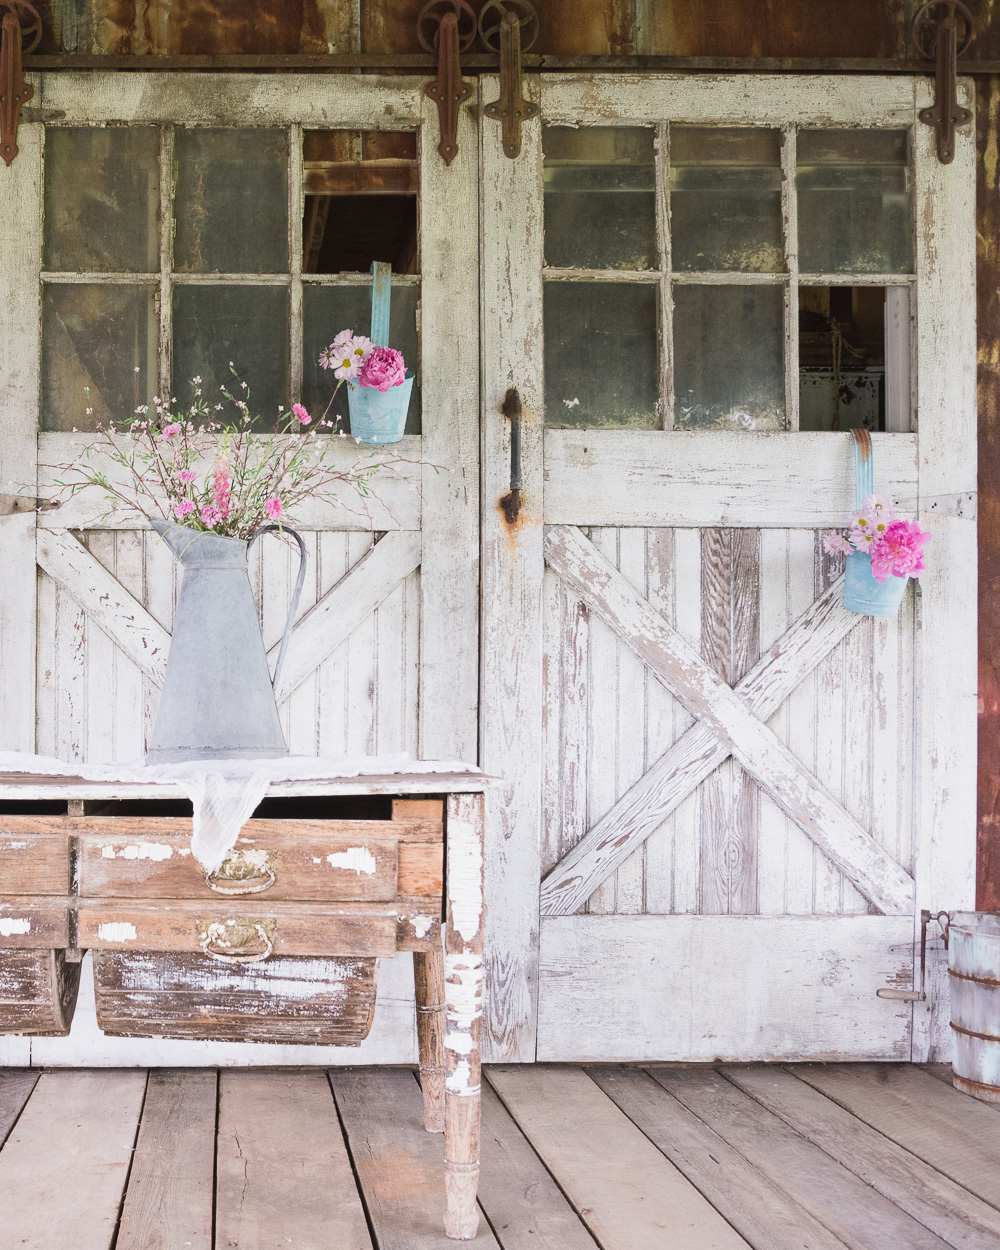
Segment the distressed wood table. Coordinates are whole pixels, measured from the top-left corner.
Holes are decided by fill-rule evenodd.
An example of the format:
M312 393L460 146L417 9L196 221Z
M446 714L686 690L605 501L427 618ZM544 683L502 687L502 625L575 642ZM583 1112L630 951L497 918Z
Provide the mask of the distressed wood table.
M45 1034L69 1031L83 950L94 951L99 1024L106 1031L125 1035L226 1036L249 1028L246 1006L237 1026L226 1019L227 991L205 998L207 956L222 963L251 965L259 1027L267 1032L267 969L283 976L301 956L335 962L344 979L337 1002L354 995L353 1017L330 1024L316 1018L307 1036L301 1016L285 1022L282 1040L359 1040L367 1033L374 1007L376 959L413 951L420 1071L426 1129L445 1133L446 1234L461 1241L477 1235L480 1117L480 1040L483 994L483 881L485 793L496 781L478 772L415 772L272 782L264 806L272 815L248 821L223 867L208 876L190 853L191 817L157 814L185 797L176 785L31 774L0 774L0 1032ZM129 992L119 966L130 960L169 966L170 978L160 977L160 994ZM200 1016L163 1023L165 1008L185 996L162 991L165 979L190 991L192 968L199 969ZM315 819L324 799L365 801L376 816ZM284 818L290 807L272 800L297 800L308 815Z

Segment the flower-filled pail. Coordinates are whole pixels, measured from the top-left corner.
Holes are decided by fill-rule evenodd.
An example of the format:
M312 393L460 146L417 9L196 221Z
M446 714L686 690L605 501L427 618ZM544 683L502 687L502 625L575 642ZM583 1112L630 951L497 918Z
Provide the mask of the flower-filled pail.
M407 415L413 383L413 373L408 373L401 384L382 391L375 387L353 385L348 392L351 436L367 444L387 445L399 442L404 435Z
M857 551L845 556L845 575L844 606L846 610L865 615L892 617L898 614L909 578L891 575L882 583L878 582L873 575L870 556L866 553Z

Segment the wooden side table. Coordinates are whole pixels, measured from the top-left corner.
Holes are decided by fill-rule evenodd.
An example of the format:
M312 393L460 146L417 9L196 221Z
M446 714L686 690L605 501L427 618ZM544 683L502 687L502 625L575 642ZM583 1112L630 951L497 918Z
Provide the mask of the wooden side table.
M404 950L413 951L420 1069L426 1129L445 1134L446 1234L461 1241L475 1238L478 1222L483 934L484 791L496 783L482 773L417 773L276 782L266 799L314 800L347 796L393 797L392 819L257 819L243 828L230 868L208 879L189 851L190 818L141 814L146 804L185 798L177 786L131 781L114 782L24 773L0 775L0 960L18 961L25 1003L0 1005L0 1031L42 1033L68 1030L82 952L128 952L196 966L206 958L266 968L267 959L336 958L353 967ZM115 1024L116 1031L154 1032L161 1023L155 1018Z

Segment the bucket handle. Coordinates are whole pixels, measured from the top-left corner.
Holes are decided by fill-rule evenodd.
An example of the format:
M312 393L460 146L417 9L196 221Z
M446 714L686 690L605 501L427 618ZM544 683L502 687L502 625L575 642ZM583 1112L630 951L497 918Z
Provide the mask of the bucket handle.
M854 440L855 464L855 480L856 508L860 509L869 495L874 494L874 450L869 431L862 428L851 429Z
M370 338L373 346L389 347L389 332L391 293L391 279L392 267L389 262L373 261L371 267L372 278L372 305Z
M307 550L303 539L299 533L287 526L272 524L258 528L247 540L247 549L259 535L269 532L276 532L291 535L298 545L300 558L298 573L292 596L272 679L272 689L276 689L295 620L298 606L304 584L307 560Z

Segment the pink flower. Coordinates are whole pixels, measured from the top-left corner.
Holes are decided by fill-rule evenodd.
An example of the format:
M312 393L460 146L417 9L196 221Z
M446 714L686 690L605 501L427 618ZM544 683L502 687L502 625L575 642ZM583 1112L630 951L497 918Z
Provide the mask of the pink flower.
M230 508L231 482L230 462L228 454L224 450L218 456L213 467L213 492L215 503L221 517L228 517Z
M931 539L930 533L922 531L918 523L905 520L895 520L889 524L882 538L871 547L872 574L878 582L883 583L892 575L900 577L917 576L925 570L923 546Z
M162 437L168 441L181 432L181 424L176 422L168 425L162 430Z
M869 551L879 539L879 535L871 523L866 520L864 524L859 524L851 528L849 535L850 541L858 551Z
M386 347L375 347L365 361L357 378L361 386L372 387L384 392L390 388L402 384L405 379L405 363L402 354L397 350Z
M272 521L277 519L284 513L284 507L282 501L277 497L272 497L265 501L265 510L268 516Z
M310 415L304 406L300 404L294 404L292 410L293 414L298 418L300 424L305 425L309 424L312 419Z
M193 470L187 469L179 471L175 475L178 481L184 484L188 484L192 482L196 479L197 473Z
M195 509L195 505L193 501L189 499L185 499L178 502L173 509L173 515L181 521Z
M836 531L831 531L824 535L823 542L824 548L828 554L832 555L837 554L851 554L854 549L845 537Z
M342 351L353 341L354 335L352 329L345 329L340 332L335 337L331 346L332 349L335 354Z
M210 529L214 527L219 521L223 519L223 515L219 509L211 505L206 505L201 508L200 515L200 519L205 526Z

